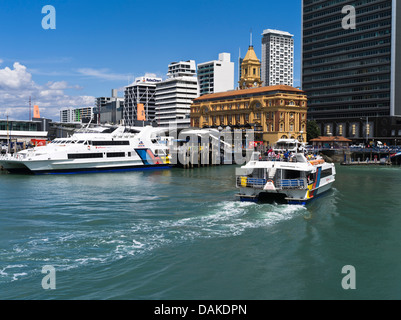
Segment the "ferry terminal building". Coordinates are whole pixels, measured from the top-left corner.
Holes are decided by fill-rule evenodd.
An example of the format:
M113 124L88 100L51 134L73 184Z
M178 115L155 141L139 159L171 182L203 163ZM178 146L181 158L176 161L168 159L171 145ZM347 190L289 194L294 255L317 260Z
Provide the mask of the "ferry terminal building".
M199 128L224 128L228 126L233 129L254 129L255 141L262 141L265 146L272 146L281 138L295 138L306 143L307 103L307 96L302 90L286 85L279 85L263 87L260 78L260 63L251 45L241 65L241 76L238 90L209 94L204 95L194 100L191 106L191 126Z

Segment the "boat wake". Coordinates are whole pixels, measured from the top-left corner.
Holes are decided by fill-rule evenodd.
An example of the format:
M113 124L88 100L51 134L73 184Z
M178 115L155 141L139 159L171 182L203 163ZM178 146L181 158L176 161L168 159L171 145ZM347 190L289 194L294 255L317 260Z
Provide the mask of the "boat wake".
M0 283L16 281L40 273L41 267L47 264L53 265L58 271L63 271L90 265L106 264L130 257L138 257L152 252L157 249L181 244L199 239L207 239L238 236L252 229L267 229L275 224L302 215L306 212L304 207L293 205L286 205L258 204L234 201L224 201L219 203L202 205L202 212L195 212L176 215L159 216L156 218L143 216L121 224L112 226L103 225L91 230L85 229L71 231L69 227L61 231L50 233L37 233L26 241L15 244L11 250L0 249L0 260L6 263L0 270Z

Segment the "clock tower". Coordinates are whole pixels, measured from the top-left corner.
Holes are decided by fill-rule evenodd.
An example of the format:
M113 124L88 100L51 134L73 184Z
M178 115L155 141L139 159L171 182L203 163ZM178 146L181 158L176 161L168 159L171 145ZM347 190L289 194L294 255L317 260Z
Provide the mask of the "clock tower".
M257 87L261 87L262 85L261 76L260 71L261 73L261 64L255 53L254 49L252 45L250 45L247 53L241 64L241 77L239 83L240 89L245 89Z

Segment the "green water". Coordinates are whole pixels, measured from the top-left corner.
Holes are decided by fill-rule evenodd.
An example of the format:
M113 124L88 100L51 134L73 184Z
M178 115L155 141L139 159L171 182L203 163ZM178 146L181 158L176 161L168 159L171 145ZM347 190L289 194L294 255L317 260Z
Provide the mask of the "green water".
M337 167L337 177L333 190L306 206L242 203L235 200L235 165L184 170L180 169L123 173L43 176L0 175L1 206L0 213L0 299L278 299L401 299L401 169L384 167ZM341 284L344 276L341 272L344 265L352 265L355 269L356 289L344 290ZM46 265L54 266L56 290L45 290L42 286L42 267Z

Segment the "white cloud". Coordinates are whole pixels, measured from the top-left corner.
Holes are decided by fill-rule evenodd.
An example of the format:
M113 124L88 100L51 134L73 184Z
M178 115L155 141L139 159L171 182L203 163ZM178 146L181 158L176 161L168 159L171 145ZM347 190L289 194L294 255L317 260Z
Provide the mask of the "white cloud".
M5 60L0 59L0 63L1 65L4 61Z
M0 70L0 118L3 118L6 112L12 119L28 119L28 103L30 96L32 100L32 105L35 104L39 105L41 116L47 117L57 121L59 118L59 110L64 107L85 106L93 106L95 102L95 97L91 96L82 96L80 95L74 96L66 94L63 90L70 89L80 90L81 87L74 85L70 85L65 81L50 81L43 85L39 85L32 80L32 74L28 72L26 67L18 62L14 62L13 68L6 67Z
M28 72L26 67L17 62L15 62L13 66L14 69L10 69L9 67L5 67L4 69L0 69L0 89L18 89L22 87L27 88L32 88L34 85L31 74Z
M77 70L79 74L86 76L100 79L105 80L120 81L118 80L124 81L128 81L126 80L132 78L132 75L126 74L120 74L112 73L107 69L101 69L85 68L81 68Z

